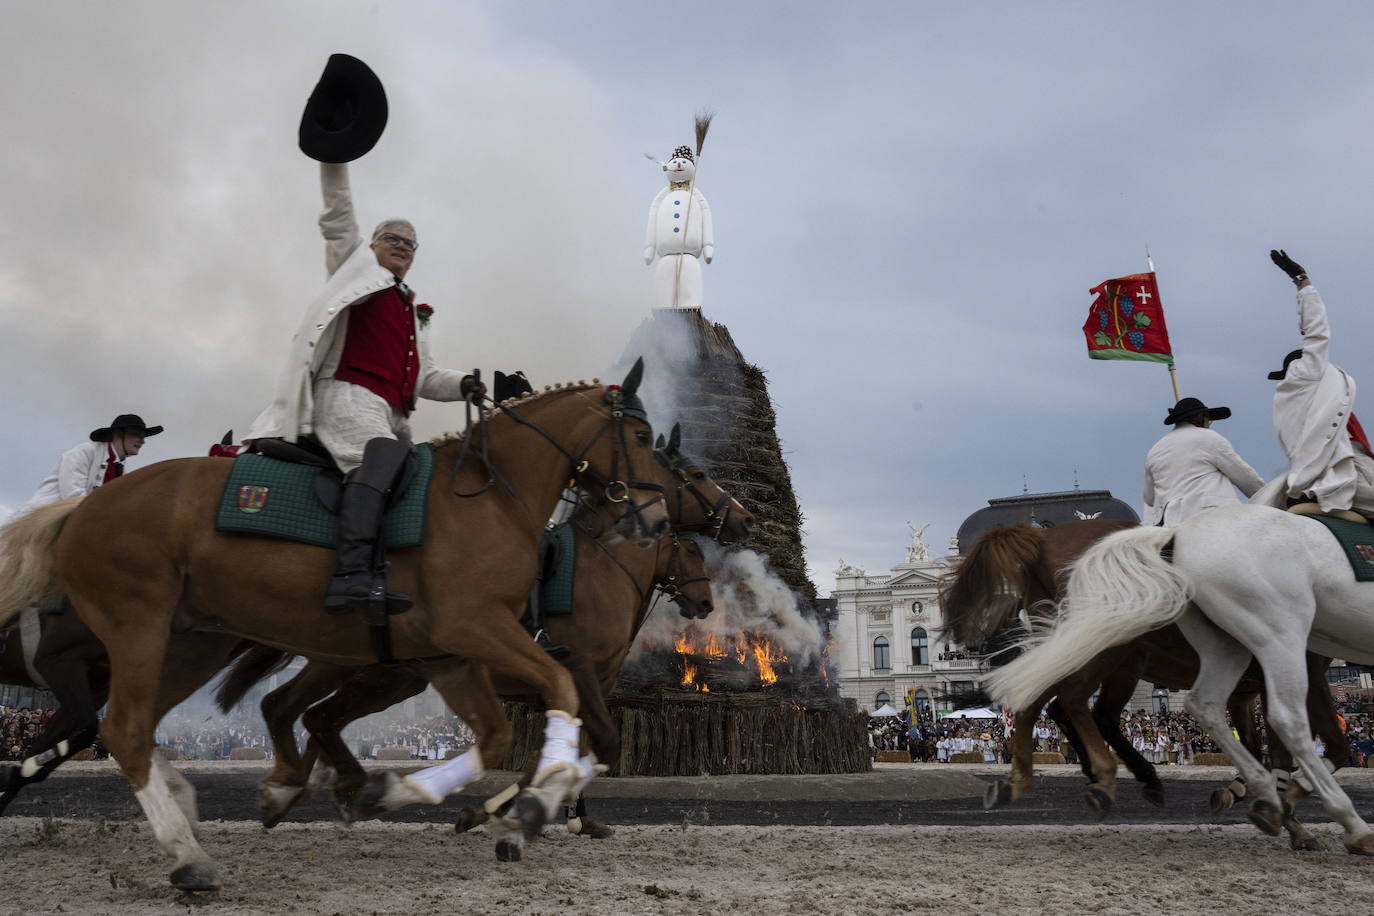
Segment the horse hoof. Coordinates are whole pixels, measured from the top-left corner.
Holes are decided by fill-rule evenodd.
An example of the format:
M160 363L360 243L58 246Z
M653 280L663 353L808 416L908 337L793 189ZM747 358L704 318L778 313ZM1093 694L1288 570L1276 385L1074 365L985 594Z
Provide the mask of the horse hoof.
M1310 835L1300 841L1296 837L1290 838L1290 846L1293 851L1298 852L1325 852L1327 849L1324 843L1316 837Z
M353 791L341 792L335 791L334 796L334 804L337 816L340 822L346 825L352 825L358 816L356 807L358 792Z
M1104 818L1110 811L1113 804L1112 796L1103 788L1091 783L1084 791L1084 800L1090 810L1099 818Z
M182 866L173 871L170 876L171 885L181 891L191 893L219 891L221 884L212 866L207 864L190 863Z
M469 831L486 822L488 816L484 809L479 808L467 808L460 810L455 821L454 828L455 832L461 834Z
M1228 788L1222 788L1214 790L1210 797L1209 806L1211 813L1215 814L1219 814L1231 808L1235 802L1235 798Z
M591 818L584 817L577 819L577 831L572 831L575 835L587 837L594 839L608 839L614 835L614 829ZM570 820L569 824L570 828L572 824Z
M1374 833L1363 834L1358 840L1352 842L1348 841L1345 843L1345 847L1348 852L1353 855L1374 856Z
M1250 805L1248 817L1252 824L1264 833L1270 836L1277 836L1282 831L1283 815L1280 809L1273 804L1262 799L1258 799Z
M522 860L522 850L518 844L510 841L502 840L497 843L495 848L497 860L504 862L517 862Z
M377 817L389 809L381 803L393 784L398 778L392 773L388 772L383 774L372 774L364 786L353 795L350 805L351 820L344 816L345 821L350 823L354 820L368 819Z
M507 819L515 822L511 825L517 827L527 839L533 839L538 836L547 822L547 816L543 806L538 799L527 796L520 796L515 799L506 815Z
M989 786L985 793L984 800L984 810L990 810L1011 804L1012 798L1012 788L1010 784L1004 781L998 781L997 783Z

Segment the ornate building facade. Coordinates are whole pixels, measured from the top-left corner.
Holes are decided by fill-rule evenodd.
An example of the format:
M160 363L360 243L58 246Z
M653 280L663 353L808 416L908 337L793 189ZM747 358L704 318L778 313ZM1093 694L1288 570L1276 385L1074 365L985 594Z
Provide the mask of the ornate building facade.
M980 685L983 665L942 636L944 624L939 601L939 581L958 560L957 542L951 540L948 556L933 559L923 539L925 529L915 530L905 560L891 568L887 575L873 575L840 561L833 596L837 612L831 630L836 644L830 653L838 672L841 695L855 699L860 709L872 711L888 702L900 711L906 702L934 710L951 707L935 698L973 690Z

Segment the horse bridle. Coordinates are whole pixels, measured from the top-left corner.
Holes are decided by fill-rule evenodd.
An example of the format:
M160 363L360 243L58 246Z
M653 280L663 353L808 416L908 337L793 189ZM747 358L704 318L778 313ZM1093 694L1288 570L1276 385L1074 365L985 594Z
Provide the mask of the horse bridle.
M693 605L699 605L697 601L684 593L683 589L691 585L702 582L710 582L709 576L700 576L682 579L682 568L685 564L681 559L682 545L676 531L671 536L672 544L665 581L655 582L656 587L670 600L676 602L687 602Z
M656 482L634 479L632 461L626 440L624 399L619 386L607 386L607 396L610 401L610 423L602 425L595 436L575 454L534 421L522 416L506 402L500 409L513 420L537 433L566 457L570 466L569 488L573 487L583 478L599 487L607 502L625 505L625 512L617 522L632 517L641 531L649 530L643 521L643 513L661 501L666 502L666 488ZM490 436L486 411L480 409L480 399L474 396L467 399L466 429L462 446L453 467L454 494L462 498L473 498L489 491L498 480L512 496L523 505L523 501L491 463L489 452ZM477 454L488 475L487 481L476 491L465 493L456 489L456 479L471 449L473 422L472 410L475 405L479 407L476 425L481 443ZM609 430L614 439L609 478L592 468L586 456ZM632 491L647 491L654 494L644 502L631 501ZM619 472L623 453L627 476L622 479Z
M700 524L701 533L713 540L719 542L725 524L728 520L735 501L731 495L722 488L720 497L714 502L708 499L698 486L687 469L682 465L683 457L680 453L668 454L665 449L655 449L655 457L661 464L677 477L680 483L677 488L680 492L684 490L692 496L706 515L706 521ZM678 511L674 517L681 518L681 496ZM686 528L674 525L676 529L686 532Z

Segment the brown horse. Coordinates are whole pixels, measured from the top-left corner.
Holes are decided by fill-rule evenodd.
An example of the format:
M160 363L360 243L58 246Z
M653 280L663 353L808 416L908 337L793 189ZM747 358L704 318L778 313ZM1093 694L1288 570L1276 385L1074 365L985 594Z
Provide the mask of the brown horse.
M705 617L712 609L710 585L699 545L674 535L660 543L654 564L646 576L639 552L604 545L582 528L577 528L575 609L572 615L548 618L550 636L573 650L564 662L577 682L590 757L584 758L584 781L597 771L596 762L617 759L620 739L605 701L624 660L625 632L633 639L652 606L654 586L679 605L683 616ZM428 684L422 664L395 670L382 667L342 668L311 661L292 680L262 698L262 713L278 752L276 766L261 780L259 797L265 827L275 825L308 783L321 779L315 761L321 760L344 819L377 813L377 800L387 794L373 781L356 810L349 801L368 779L339 734L353 720L385 709L421 692ZM222 709L233 705L260 675L272 649L248 654L235 663L219 694ZM458 712L474 730L478 746L504 756L513 737L504 714L497 725L476 710ZM588 817L579 792L576 811L568 823L570 832L597 838L609 837L611 830ZM456 825L460 833L487 821L500 802L461 811ZM498 680L494 685L504 701L537 702L524 686ZM304 756L294 754L294 722L301 716L310 737ZM497 853L507 860L520 858L520 837L508 837ZM388 773L382 779L394 782L398 777Z
M659 543L656 555L607 542L604 514L582 505L570 519L576 543L575 610L571 616L550 618L546 625L552 637L574 650L565 663L577 684L586 734L595 757L583 770L619 755L619 737L604 701L647 614L655 586L679 604L685 616L706 616L712 609L708 579L699 546L677 534L708 533L731 543L747 540L753 517L679 450L677 427L657 455L676 480L668 494L673 535ZM302 794L320 752L338 774L332 783L345 818L376 813L385 794L376 784L358 812L348 806L366 778L338 734L352 720L387 708L422 691L427 683L420 664L400 671L376 666L360 669L310 662L294 679L262 699L262 711L277 750L276 767L261 781L259 798L265 826L273 826ZM251 685L284 663L283 653L261 649L240 658L217 693L222 709L235 705ZM504 756L512 736L503 715L498 727L480 717L481 709L464 716L475 729L479 746L498 759ZM496 684L504 700L533 700L527 686L504 679ZM296 751L293 725L302 713L312 737L303 759ZM336 696L306 711L308 706L336 691ZM601 832L587 819L582 819L587 832ZM474 812L468 820L486 819Z
M161 462L115 480L66 510L50 513L23 543L11 545L0 568L0 615L61 592L107 647L111 664L110 701L101 734L132 786L162 848L176 858L171 883L184 890L218 888L215 866L193 835L194 803L184 779L152 754L163 668L172 632L194 633L220 646L244 638L333 663L362 666L375 660L362 622L318 613L334 561L326 549L219 533L212 522L230 463L206 457ZM495 674L533 685L550 712L544 753L534 783L522 793L521 817L549 816L577 781L577 692L571 675L529 639L518 620L534 576L537 541L562 489L571 481L626 508L616 530L649 547L668 525L661 485L637 480L637 473L656 474L651 429L634 406L639 372L633 371L624 386L563 385L499 412L486 428L435 443L435 483L426 497L425 544L392 553L391 579L417 601L411 610L394 618L391 641L397 657L460 656ZM484 687L461 675L462 665L435 663L430 680L452 706Z
M1198 673L1198 657L1177 627L1169 626L1147 634L1133 642L1104 652L1082 669L1068 674L1032 706L1015 712L1015 726L1008 742L1013 759L1010 779L989 787L985 803L989 808L1014 802L1033 786L1033 727L1045 703L1081 747L1084 773L1090 778L1084 798L1098 815L1106 815L1115 797L1116 764L1108 745L1145 785L1146 798L1162 805L1162 786L1152 765L1145 761L1120 732L1120 715L1140 679L1171 688L1190 688ZM1033 617L1045 618L1061 597L1068 567L1092 544L1114 531L1133 526L1128 522L1094 519L1043 529L1023 524L991 528L976 541L942 591L942 605L954 640L965 645L980 645L997 638L1023 608ZM1328 757L1337 767L1345 764L1348 752L1322 673L1328 660L1309 656L1309 715L1328 747ZM1232 722L1258 756L1258 739L1250 710L1262 691L1262 676L1256 669L1239 683L1230 704ZM1285 822L1293 849L1322 849L1320 842L1290 815ZM1214 811L1226 807L1245 792L1242 780L1213 794ZM1271 734L1270 751L1275 767L1292 767L1287 750ZM1304 791L1295 779L1288 789L1292 802ZM1090 712L1089 700L1100 687L1098 702Z

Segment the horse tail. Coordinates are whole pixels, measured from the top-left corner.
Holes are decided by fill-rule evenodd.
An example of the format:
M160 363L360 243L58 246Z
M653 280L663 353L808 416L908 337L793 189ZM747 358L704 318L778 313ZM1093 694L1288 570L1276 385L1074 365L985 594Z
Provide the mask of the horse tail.
M0 620L30 605L45 605L55 603L61 596L55 569L55 544L69 516L83 498L78 496L38 507L11 521L0 529Z
M942 585L941 608L954 643L965 646L979 644L997 633L1019 609L1029 572L1042 562L1043 531L1025 524L992 527L978 538L960 563L955 573Z
M1109 535L1087 550L1073 566L1057 619L1047 631L1023 639L1027 652L984 679L984 686L1002 705L1016 710L1028 707L1056 683L1086 664L1103 650L1125 643L1179 619L1191 599L1186 577L1160 553L1173 538L1174 530L1160 527L1131 528Z
M240 703L250 688L260 681L284 669L295 656L283 650L261 645L253 645L250 649L240 654L226 671L215 694L215 700L221 712L227 714Z

